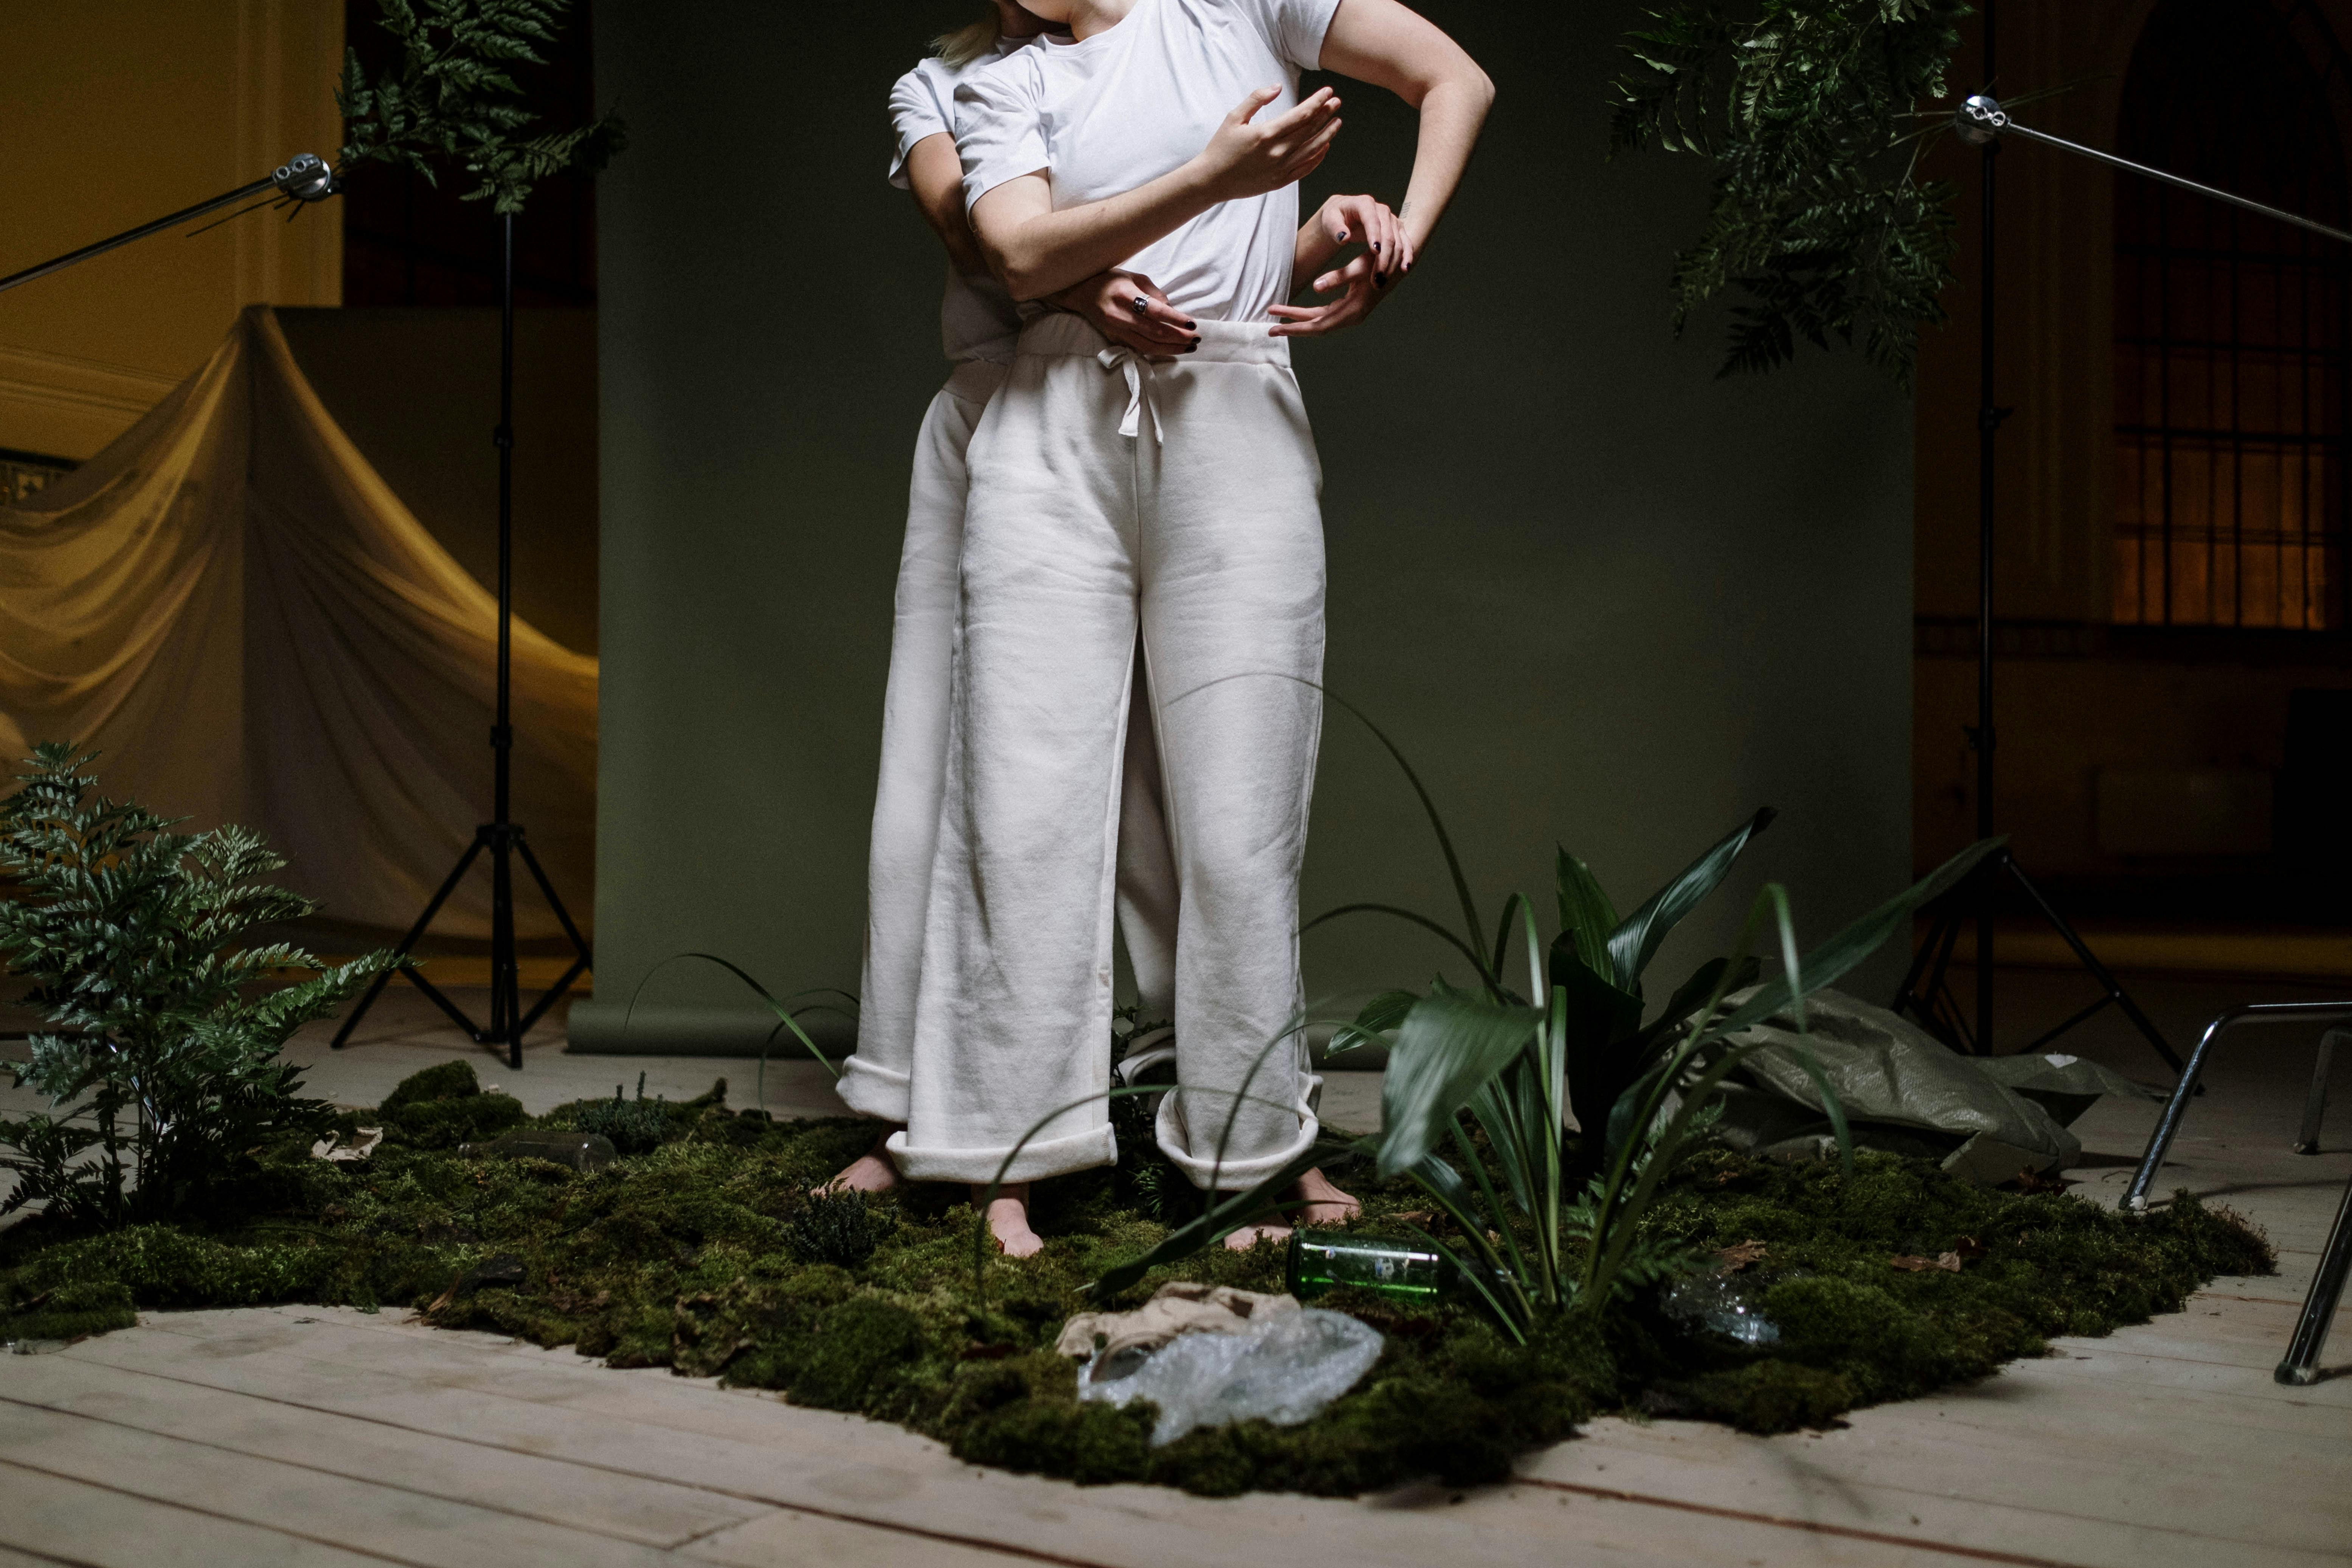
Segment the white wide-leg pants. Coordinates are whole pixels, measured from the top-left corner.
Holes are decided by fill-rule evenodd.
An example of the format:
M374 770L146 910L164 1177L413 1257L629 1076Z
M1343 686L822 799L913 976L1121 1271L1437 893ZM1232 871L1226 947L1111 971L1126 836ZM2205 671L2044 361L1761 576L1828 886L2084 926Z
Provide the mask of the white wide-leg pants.
M1301 1034L1297 898L1319 729L1325 581L1318 458L1285 342L1258 324L1202 322L1202 347L1181 359L1154 363L1115 349L1074 316L1046 316L1026 328L1010 379L990 405L971 446L956 694L918 1008L908 1130L890 1142L901 1171L916 1179L987 1182L1026 1136L1004 1177L1025 1181L1113 1162L1116 1151L1107 1109L1114 893L1123 752L1131 734L1156 732L1179 891L1174 1000L1179 1090L1163 1100L1157 1131L1167 1152L1199 1186L1244 1187L1310 1146L1318 1130Z
M853 1110L892 1122L907 1121L918 987L947 758L960 566L965 525L968 447L984 409L1008 374L1004 366L976 361L961 363L929 406L918 438L896 602L891 660L886 690L880 767L870 847L868 914L856 1052L845 1060L837 1092ZM1145 1015L1165 1017L1173 1007L1176 889L1160 800L1160 770L1149 729L1138 731L1127 758L1118 873L1121 925Z

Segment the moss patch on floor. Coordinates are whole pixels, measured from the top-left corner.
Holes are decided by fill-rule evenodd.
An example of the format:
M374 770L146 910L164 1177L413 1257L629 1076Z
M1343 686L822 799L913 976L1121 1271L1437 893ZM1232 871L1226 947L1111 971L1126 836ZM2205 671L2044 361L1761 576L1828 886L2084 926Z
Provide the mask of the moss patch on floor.
M1704 1417L1765 1433L1831 1421L1846 1410L1987 1376L2059 1334L2099 1334L2170 1310L2213 1275L2268 1272L2269 1246L2236 1217L2186 1198L2147 1217L2125 1216L2065 1194L1990 1192L1948 1178L1928 1163L1864 1152L1850 1176L1832 1165L1780 1166L1711 1151L1686 1163L1651 1222L1726 1253L1731 1279L1780 1330L1776 1344L1745 1346L1641 1299L1595 1323L1568 1316L1517 1347L1465 1305L1409 1306L1341 1291L1316 1303L1354 1312L1387 1336L1383 1356L1354 1391L1314 1420L1290 1428L1251 1422L1150 1447L1150 1410L1078 1402L1074 1367L1050 1348L1089 1279L1154 1243L1190 1197L1150 1156L1039 1186L1034 1218L1047 1247L1025 1262L992 1258L974 1285L974 1217L956 1192L918 1187L873 1200L813 1201L809 1190L870 1144L873 1124L850 1119L780 1122L727 1107L723 1084L697 1100L626 1107L658 1142L593 1174L541 1161L468 1158L457 1147L523 1124L562 1130L613 1114L613 1101L584 1101L532 1120L458 1061L411 1079L376 1112L346 1120L387 1130L368 1162L331 1165L293 1146L257 1153L226 1209L206 1227L150 1226L100 1235L63 1235L37 1219L0 1235L0 1340L67 1339L131 1324L138 1310L301 1302L418 1309L438 1326L490 1330L609 1360L780 1391L793 1403L889 1419L943 1440L963 1460L1093 1482L1147 1480L1219 1496L1256 1489L1347 1495L1426 1475L1456 1485L1502 1479L1513 1457L1611 1410ZM1283 1254L1269 1244L1244 1254L1218 1250L1155 1274L1111 1307L1134 1305L1169 1277L1281 1290ZM1413 1194L1343 1168L1333 1173L1367 1198L1362 1230L1402 1237ZM1949 1253L1960 1268L1916 1267Z

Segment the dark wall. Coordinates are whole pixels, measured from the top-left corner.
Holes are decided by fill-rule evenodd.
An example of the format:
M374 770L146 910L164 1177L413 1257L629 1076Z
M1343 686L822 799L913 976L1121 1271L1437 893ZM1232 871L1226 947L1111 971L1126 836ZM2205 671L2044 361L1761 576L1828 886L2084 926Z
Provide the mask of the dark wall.
M1604 96L1615 41L1638 9L1432 0L1423 7L1488 67L1501 97L1466 188L1409 286L1367 327L1297 355L1327 471L1331 686L1374 714L1424 770L1489 908L1513 887L1545 893L1555 841L1577 848L1628 906L1759 804L1783 808L1738 892L1768 875L1790 883L1803 927L1817 934L1896 887L1909 868L1910 423L1908 406L1855 361L1816 358L1771 380L1717 381L1711 324L1677 345L1666 329L1666 269L1704 208L1704 169L1661 154L1607 162ZM920 411L943 375L935 343L940 256L904 195L886 185L885 89L932 32L977 8L953 4L780 9L737 0L682 7L601 0L596 14L600 99L628 117L633 142L599 190L604 552L598 995L574 1014L574 1038L606 1037L638 983L665 956L700 948L742 962L775 991L856 984L863 927L863 873L908 460ZM1335 711L1326 730L1306 908L1372 898L1448 916L1454 900L1408 788L1361 731ZM1308 935L1309 985L1325 995L1424 978L1444 954L1426 937L1360 923ZM1361 86L1318 195L1341 184L1399 199L1411 156L1412 115ZM665 969L644 1001L737 1003L733 981ZM1722 939L1740 911L1727 898L1694 938Z

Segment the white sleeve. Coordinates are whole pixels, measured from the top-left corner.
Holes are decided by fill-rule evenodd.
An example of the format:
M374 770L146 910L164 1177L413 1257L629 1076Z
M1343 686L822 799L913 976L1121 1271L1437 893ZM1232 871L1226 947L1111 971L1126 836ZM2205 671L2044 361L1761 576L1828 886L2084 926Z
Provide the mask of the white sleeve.
M1237 5L1257 26L1278 58L1303 70L1318 70L1323 42L1340 0L1236 0Z
M955 134L963 169L967 211L989 191L1013 179L1047 170L1049 161L1034 76L1017 68L1024 63L1017 54L1003 67L970 74L958 84L955 95Z
M898 79L888 96L895 139L895 151L888 175L891 184L906 190L910 183L905 166L913 146L932 134L952 133L950 106L942 101L934 75L919 67Z

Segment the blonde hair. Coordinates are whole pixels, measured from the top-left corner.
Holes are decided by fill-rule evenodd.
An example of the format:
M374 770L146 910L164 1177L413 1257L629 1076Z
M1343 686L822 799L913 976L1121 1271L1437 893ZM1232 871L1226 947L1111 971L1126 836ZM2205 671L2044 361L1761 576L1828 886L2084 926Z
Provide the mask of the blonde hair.
M992 4L988 17L940 36L932 41L940 58L950 66L960 69L992 52L1001 41L1003 31L1002 16Z

